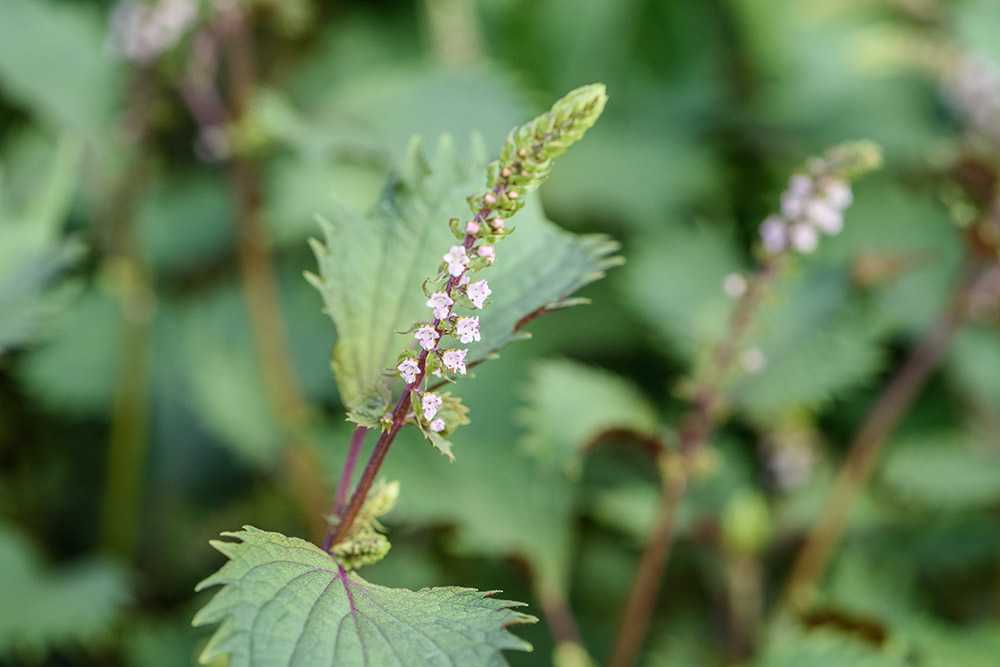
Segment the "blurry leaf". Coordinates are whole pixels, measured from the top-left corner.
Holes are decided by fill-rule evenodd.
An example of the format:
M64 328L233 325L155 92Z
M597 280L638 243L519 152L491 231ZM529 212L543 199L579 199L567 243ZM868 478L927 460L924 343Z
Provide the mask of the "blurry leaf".
M0 89L57 127L86 132L96 130L109 118L116 85L117 73L106 44L103 26L94 8L77 4L57 3L50 0L4 0L0 7Z
M471 667L506 665L501 650L528 650L532 647L505 630L508 625L535 622L534 618L513 610L519 603L496 599L473 589L450 587L418 590L391 589L369 583L356 574L341 570L327 553L305 541L248 527L241 531L223 534L240 541L215 541L211 544L230 559L218 572L199 584L198 590L219 585L224 586L195 617L195 625L222 623L202 655L202 663L228 654L230 667L268 666L277 664L314 665L367 663L421 665L459 664Z
M844 390L858 385L871 377L881 369L883 357L878 341L879 330L862 309L851 301L851 287L844 275L837 271L802 267L801 273L792 272L780 277L772 296L759 310L746 344L760 350L767 362L759 373L747 373L736 379L730 396L743 409L759 420L766 420L797 408L818 408Z
M127 596L125 577L121 570L105 562L97 561L80 562L57 570L46 570L35 551L22 537L7 526L0 525L0 587L3 591L0 601L0 655L13 653L43 654L47 649L77 642L90 643L107 634Z
M255 351L243 296L235 286L231 286L203 294L184 311L181 330L183 349L183 362L193 399L191 404L210 432L245 459L258 465L267 466L280 449L282 441L264 386Z
M972 397L976 401L980 401L988 408L1000 412L1000 335L995 331L985 328L967 327L959 332L951 348L951 363L949 367L953 376Z
M230 198L221 179L213 176L195 173L162 180L155 185L144 200L137 221L138 233L143 255L148 261L153 272L182 272L195 270L214 263L232 247L234 234Z
M667 624L654 628L650 635L651 640L647 659L640 663L645 667L691 667L715 664L717 660L713 650L719 648L717 642L713 640L710 630L700 617L690 614L672 620Z
M47 344L32 352L19 369L23 380L34 397L43 404L71 414L101 414L110 404L117 369L120 332L118 306L106 292L96 287L88 290L70 304L50 326L47 336Z
M656 410L634 385L615 374L570 361L545 361L533 369L525 398L526 406L520 418L528 432L523 440L525 448L540 459L575 475L579 472L583 447L602 432L616 428L631 430L641 434L655 436L659 428Z
M723 294L723 280L728 274L741 269L742 262L731 240L719 226L694 227L683 225L672 225L640 239L629 255L629 261L625 268L627 296L639 312L678 353L686 357L693 357L699 346L710 340L717 340L724 329L731 303Z
M882 481L896 494L906 501L934 511L965 509L992 505L1000 501L1000 451L968 447L968 437L959 433L922 434L895 445L890 449L882 470Z
M853 667L905 667L908 663L901 658L862 643L858 640L824 631L819 630L807 633L802 632L777 634L765 649L762 656L753 663L754 667L844 667L849 664Z
M65 138L54 148L32 144L29 151L23 151L6 162L3 177L13 173L14 179L4 178L0 183L0 353L39 334L43 326L66 304L70 291L57 285L59 274L79 258L82 248L76 242L60 238L59 229L68 211L75 188L75 180L82 148L78 142ZM18 192L16 180L30 164L32 174L30 190ZM39 180L39 170L45 173Z
M423 278L434 275L444 253L455 241L448 228L447 220L468 210L464 198L482 188L482 166L456 158L451 142L443 139L429 165L416 146L401 177L391 183L382 202L366 216L343 207L324 224L325 244L316 244L321 277L315 281L338 331L332 362L340 391L349 409L358 406L383 382L382 374L410 341L397 333L427 316L420 285ZM515 329L523 317L565 299L584 285L602 276L605 269L614 263L615 244L600 236L575 237L546 221L536 198L531 197L517 220L517 231L499 251L500 258L488 277L493 294L490 306L480 314L482 341L471 349L468 362L479 362L520 336Z

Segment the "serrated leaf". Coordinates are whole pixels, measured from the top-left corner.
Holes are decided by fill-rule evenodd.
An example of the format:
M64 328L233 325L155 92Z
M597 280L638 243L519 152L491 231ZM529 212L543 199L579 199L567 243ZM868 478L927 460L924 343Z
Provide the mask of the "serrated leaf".
M333 354L333 370L347 407L354 408L377 390L384 371L411 340L396 333L429 316L420 287L423 278L434 275L444 253L454 243L447 222L451 216L465 214L467 196L482 189L484 161L456 157L451 141L445 137L429 159L416 147L401 174L389 184L380 202L367 216L343 206L323 223L325 243L314 243L321 275L313 279L336 326L338 338ZM602 276L605 269L614 263L616 244L600 236L576 236L559 229L546 220L536 197L530 197L517 219L517 231L498 250L498 262L487 274L493 293L488 308L479 313L482 341L471 347L467 363L479 363L519 336L518 324L524 317L568 297L584 285Z
M0 587L3 591L0 601L0 655L25 653L38 654L49 648L74 642L90 643L108 631L127 597L125 576L120 569L104 561L86 561L55 570L46 570L34 549L18 534L0 523Z
M513 610L520 604L495 598L473 589L451 587L414 590L382 588L338 567L329 555L311 543L246 526L242 531L223 534L239 541L216 541L211 544L230 559L218 572L199 584L198 590L219 585L224 586L194 618L194 625L222 623L201 656L202 663L227 655L230 667L307 667L324 665L396 665L409 667L453 665L494 667L507 664L501 650L528 650L532 647L509 632L506 626L536 621L533 617Z
M605 431L616 428L633 430L642 434L655 435L659 427L656 410L635 386L613 373L567 360L539 362L532 370L530 382L525 397L527 405L520 418L527 430L523 442L526 449L541 460L558 466L574 476L579 473L582 449L592 439Z

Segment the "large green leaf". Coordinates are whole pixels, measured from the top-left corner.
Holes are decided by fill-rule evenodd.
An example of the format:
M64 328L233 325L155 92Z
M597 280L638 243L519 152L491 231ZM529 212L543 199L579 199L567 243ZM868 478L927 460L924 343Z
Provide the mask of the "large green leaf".
M222 623L202 655L202 662L228 655L230 667L306 667L325 665L396 665L410 667L452 665L497 667L507 664L501 650L530 650L531 646L508 632L507 625L534 622L534 618L514 610L518 603L492 598L489 594L466 588L446 587L415 591L380 587L340 568L328 554L309 542L246 526L242 531L223 534L241 541L215 541L211 544L230 559L217 573L200 583L198 590L222 584L223 588L194 618L195 625Z
M952 510L991 506L1000 500L1000 451L995 448L978 448L969 446L968 437L960 432L923 435L898 444L892 448L883 466L882 478L884 483L901 498L920 507L936 510Z
M65 137L55 148L30 140L21 143L4 162L4 176L14 176L5 179L0 188L0 355L6 349L30 339L66 302L67 289L59 289L58 276L80 256L82 248L76 242L62 238L58 230L69 208L75 189L75 177L81 154L80 143ZM18 182L26 170L31 172L30 184L18 189ZM40 179L38 170L45 170Z
M377 206L366 215L342 205L324 223L325 243L314 243L321 275L313 279L336 326L338 338L333 354L333 368L342 395L349 408L357 408L377 391L384 371L411 340L396 333L429 316L420 286L424 279L435 275L442 256L455 241L447 224L448 218L467 214L466 196L483 189L484 158L468 160L456 155L451 140L445 137L429 160L415 142L401 174L390 182ZM489 307L480 313L482 341L470 349L469 362L479 362L519 336L518 325L524 316L559 304L584 285L602 276L604 270L615 263L616 244L601 236L575 236L559 229L546 219L534 195L516 219L517 232L499 248L497 264L485 273L493 293Z
M0 524L0 602L0 655L11 653L40 653L49 647L75 642L91 642L108 631L127 595L125 578L121 570L105 562L97 561L82 562L55 570L46 570L34 550L19 534Z
M582 449L593 438L610 429L625 429L652 436L659 428L656 410L635 386L615 374L570 361L543 361L533 369L527 396L527 406L520 417L528 432L524 439L525 447L539 459L556 464L574 475L579 472Z
M95 130L109 118L115 93L118 74L108 49L100 17L92 8L76 4L58 3L47 0L5 0L0 5L0 87L2 91L57 127L85 131Z

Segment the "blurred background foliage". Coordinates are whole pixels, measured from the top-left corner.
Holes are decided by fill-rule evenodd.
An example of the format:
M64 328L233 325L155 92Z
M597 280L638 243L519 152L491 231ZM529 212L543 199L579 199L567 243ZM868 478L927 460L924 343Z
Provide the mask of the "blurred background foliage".
M532 341L515 345L459 388L474 417L457 442L453 465L410 434L394 447L385 475L402 482L401 503L388 518L394 551L365 576L381 584L411 587L452 584L502 590L543 617L553 601L572 607L587 648L599 663L607 659L641 547L655 522L659 492L656 468L626 444L584 449L601 432L622 427L652 438L673 429L685 406L683 377L724 333L731 301L721 287L727 275L751 267L757 224L774 208L789 172L830 143L864 137L884 146L887 168L860 184L844 232L794 267L751 332L765 364L730 387L730 423L712 442L700 476L681 507L679 531L639 664L657 667L701 665L994 667L1000 663L1000 334L995 302L959 332L939 370L891 440L855 512L814 609L791 623L766 624L798 546L815 520L851 434L911 344L946 308L969 247L964 231L985 205L968 193L1000 164L1000 79L953 83L955 61L1000 67L1000 9L993 0L162 0L3 0L0 20L0 665L120 665L152 667L192 664L209 631L191 628L195 583L220 565L207 539L246 523L295 535L314 535L350 435L327 363L335 332L301 273L315 266L306 241L319 232L313 215L340 201L365 210L375 199L414 134L499 146L505 131L577 84L604 80L612 99L600 124L558 166L541 196L548 217L572 231L608 233L622 242L627 265L584 290L593 303L532 322ZM513 665L553 664L553 641L546 621L519 631L537 650L508 657Z

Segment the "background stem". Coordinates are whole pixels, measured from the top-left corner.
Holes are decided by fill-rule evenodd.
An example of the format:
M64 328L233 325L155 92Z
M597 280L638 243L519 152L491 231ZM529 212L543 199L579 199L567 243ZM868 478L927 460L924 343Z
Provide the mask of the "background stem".
M102 542L105 549L127 559L134 553L142 505L141 491L148 441L149 338L151 333L154 307L147 267L134 234L135 211L148 181L149 165L145 148L150 134L150 103L153 96L152 73L140 70L135 72L129 87L124 133L131 154L129 166L124 169L109 199L110 203L104 215L106 222L103 234L107 255L106 263L119 302L120 320L121 359L114 388L104 496L102 506Z
M870 476L882 446L926 383L932 372L939 364L965 318L969 301L991 280L992 270L971 270L971 278L965 278L936 322L913 349L903 366L898 370L866 417L854 438L818 520L808 536L794 564L779 611L801 611L811 604L817 586L828 564L834 549L844 533L851 508Z
M273 268L269 256L269 241L261 216L262 189L258 161L238 146L229 165L230 188L236 204L239 266L244 295L248 308L256 351L266 389L276 418L288 441L284 449L285 464L289 485L300 506L314 539L320 540L327 530L323 514L327 493L316 451L308 434L309 410L296 377L291 357ZM256 79L252 36L242 7L235 5L225 10L220 19L225 49L232 124L237 127L245 117L255 91Z

